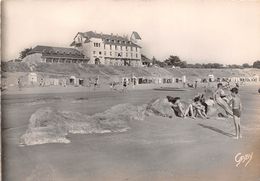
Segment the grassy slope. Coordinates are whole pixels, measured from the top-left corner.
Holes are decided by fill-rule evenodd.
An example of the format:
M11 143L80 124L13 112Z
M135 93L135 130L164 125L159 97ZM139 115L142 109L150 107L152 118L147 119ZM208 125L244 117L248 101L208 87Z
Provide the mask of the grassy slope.
M209 74L213 74L217 77L243 76L251 76L255 74L260 75L260 69L193 69L189 68L183 69L174 69L153 67L149 68L143 67L136 67L114 66L95 65L81 64L48 64L44 63L30 64L22 62L18 63L2 63L2 72L28 72L32 71L39 72L47 74L66 75L66 76L70 75L74 75L84 77L92 77L98 75L105 79L109 79L115 77L121 77L134 75L138 77L143 77L141 76L147 77L151 76L164 77L180 77L185 74L190 80L195 79L199 77L202 78L206 78Z

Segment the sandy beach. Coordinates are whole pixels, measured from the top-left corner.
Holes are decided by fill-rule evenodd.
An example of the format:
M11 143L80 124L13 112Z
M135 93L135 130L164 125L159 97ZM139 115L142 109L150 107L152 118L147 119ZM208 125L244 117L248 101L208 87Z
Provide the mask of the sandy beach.
M170 119L157 116L148 116L143 120L134 120L129 122L130 127L128 131L120 133L86 134L71 134L67 136L72 142L67 144L59 143L25 146L19 146L20 138L27 129L30 116L38 109L44 107L49 107L60 110L77 112L90 115L104 111L117 104L128 103L135 105L141 105L148 102L154 98L162 98L167 95L178 96L188 101L202 89L188 89L184 91L157 91L149 89L141 90L134 90L123 93L116 91L103 91L77 92L73 91L64 93L56 92L51 92L43 94L14 94L4 95L2 99L3 122L2 126L3 148L3 180L14 181L23 180L27 181L44 180L66 181L79 180L130 180L134 181L145 180L219 180L223 181L238 180L260 180L260 118L259 114L260 106L260 97L257 92L258 86L241 87L240 93L244 109L241 121L243 138L239 140L232 139L234 128L232 119L214 118L204 120L199 118L195 120L188 118L184 119L175 117ZM246 161L237 166L235 159L236 154L242 155L251 154L252 158L246 166Z

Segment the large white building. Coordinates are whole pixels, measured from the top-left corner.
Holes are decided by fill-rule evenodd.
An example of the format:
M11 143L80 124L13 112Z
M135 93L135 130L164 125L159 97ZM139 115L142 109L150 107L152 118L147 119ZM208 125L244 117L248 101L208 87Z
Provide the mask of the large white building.
M73 41L71 45L81 52L85 57L83 58L89 59L89 64L102 64L107 65L130 66L142 66L141 59L141 46L138 45L138 43L141 39L137 32L133 32L130 39L126 36L117 36L119 35L97 33L92 31L86 32L78 32Z

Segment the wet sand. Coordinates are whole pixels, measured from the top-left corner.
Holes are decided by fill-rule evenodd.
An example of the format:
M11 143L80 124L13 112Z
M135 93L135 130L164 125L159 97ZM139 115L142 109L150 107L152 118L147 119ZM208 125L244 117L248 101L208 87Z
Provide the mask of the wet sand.
M92 134L88 135L72 134L68 135L72 143L67 144L48 144L20 147L19 138L25 132L31 114L41 107L50 107L62 110L75 111L86 114L93 114L97 112L102 112L114 105L122 103L130 103L136 105L141 105L156 97L162 97L166 95L179 96L186 100L190 99L201 90L171 91L137 90L125 93L100 91L94 92L61 93L14 95L4 95L2 102L3 120L2 131L4 152L3 157L3 180L13 181L24 180L28 181L43 180L67 181L76 180L139 180L240 180L260 180L260 118L259 114L260 106L260 96L257 92L257 87L241 87L241 97L244 108L242 118L242 129L243 137L240 141L232 139L234 129L232 119L220 119L212 118L208 120L197 119L165 118L151 115L142 121L130 121L131 129L123 133ZM245 154L253 152L253 158L247 166L243 162L236 168L235 155L239 153Z

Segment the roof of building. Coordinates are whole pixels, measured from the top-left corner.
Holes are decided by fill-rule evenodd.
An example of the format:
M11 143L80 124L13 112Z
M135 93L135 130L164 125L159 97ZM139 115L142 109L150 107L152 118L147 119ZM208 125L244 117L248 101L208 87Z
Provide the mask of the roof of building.
M76 49L72 48L59 47L55 47L47 46L38 45L32 49L28 54L41 53L46 56L59 56L63 57L80 58L84 58L84 56L81 52Z
M146 55L141 54L141 61L143 62L152 63L153 61L145 56Z
M139 34L135 31L134 30L132 34L135 38L136 39L142 40L141 39L141 38Z
M88 42L90 38L98 38L102 39L105 44L120 45L137 47L141 48L142 47L130 41L127 36L122 36L110 34L97 33L92 31L87 31L89 32L78 32L78 34L79 34L85 38L86 38L87 43ZM75 45L75 41L73 41L71 45L71 46ZM140 37L138 34L137 35Z

